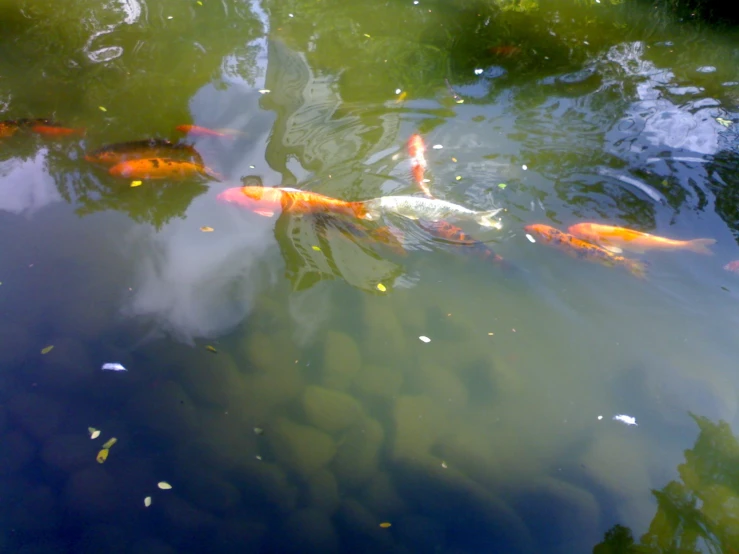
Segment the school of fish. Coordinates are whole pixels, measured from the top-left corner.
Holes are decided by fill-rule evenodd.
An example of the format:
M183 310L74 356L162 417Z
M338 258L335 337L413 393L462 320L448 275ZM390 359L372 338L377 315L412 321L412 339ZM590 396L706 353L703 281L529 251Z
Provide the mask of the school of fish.
M396 232L390 233L387 227L376 227L367 231L348 220L364 224L379 222L387 216L399 216L415 222L433 237L447 241L481 257L499 264L503 259L482 242L471 237L449 220L473 222L484 228L501 229L500 208L479 211L434 197L428 187L426 149L422 136L416 133L408 139L407 148L412 180L425 196L383 196L366 200L349 201L295 188L246 185L228 188L217 195L219 202L238 205L260 216L271 217L279 213L298 214L318 214L347 218L343 228L350 234L388 245L398 254L404 251ZM688 251L703 255L714 254L709 247L717 242L711 238L684 240L663 237L628 228L595 222L580 222L569 226L566 232L545 224L527 224L523 229L533 242L538 241L574 257L612 267L622 267L641 279L646 275L647 262L623 256L624 251L641 254L651 251ZM85 154L85 161L106 168L111 176L135 181L201 179L224 181L222 175L205 165L199 152L191 144L163 139L145 139L106 145ZM66 127L49 118L0 120L0 142L23 135L34 135L55 139L85 135L85 128ZM246 134L232 129L213 129L184 123L174 129L189 136L217 139L234 138ZM497 55L509 56L517 53L518 48L496 47L490 50ZM726 264L723 269L739 274L739 259Z

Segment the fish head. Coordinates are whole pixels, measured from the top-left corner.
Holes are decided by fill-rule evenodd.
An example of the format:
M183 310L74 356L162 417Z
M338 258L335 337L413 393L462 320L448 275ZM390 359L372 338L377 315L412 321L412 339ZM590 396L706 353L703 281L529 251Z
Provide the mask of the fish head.
M229 188L217 195L217 199L222 202L237 204L253 211L258 212L267 210L273 211L281 207L282 193L280 189L271 187L249 186Z

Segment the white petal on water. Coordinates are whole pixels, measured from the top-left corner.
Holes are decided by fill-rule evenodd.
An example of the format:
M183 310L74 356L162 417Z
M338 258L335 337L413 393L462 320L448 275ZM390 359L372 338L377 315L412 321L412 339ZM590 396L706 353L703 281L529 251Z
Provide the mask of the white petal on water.
M402 92L400 88L396 88L398 89L395 89L395 94L400 94Z
M440 144L436 144L431 147L434 149L442 149L443 147L444 146Z
M166 490L172 489L172 487L169 483L165 481L162 481L157 484L157 485L159 489Z
M427 343L428 343L432 340L431 339L425 336L419 336L419 338L422 342Z
M104 363L101 369L103 370L112 371L127 371L127 370L122 364L115 362L113 363Z
M526 164L523 164L522 167L522 168L525 172L528 168Z
M150 496L146 496L148 497L145 497L144 502L145 507L147 507L151 506L152 502L152 498Z
M598 420L602 420L603 418L602 414L601 416L600 414L597 418Z
M483 69L478 68L474 70L475 75L481 75L483 73Z
M637 425L636 420L634 417L627 415L623 414L619 414L612 417L613 420L622 422L623 423L630 426L632 425L636 426Z
M536 241L534 237L530 234L527 233L525 236L531 243L535 243Z
M101 432L100 430L95 430L91 433L90 438L94 440L100 436Z

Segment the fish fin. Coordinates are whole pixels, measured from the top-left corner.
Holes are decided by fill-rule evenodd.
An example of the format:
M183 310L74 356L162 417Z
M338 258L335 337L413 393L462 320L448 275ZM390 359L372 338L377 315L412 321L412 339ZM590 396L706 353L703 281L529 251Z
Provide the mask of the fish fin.
M696 253L707 255L713 255L713 253L708 247L718 242L714 239L707 238L709 239L696 239L688 241L688 249Z
M646 278L648 263L644 261L638 260L634 260L628 259L628 268L631 273L635 276L641 279Z
M253 212L261 216L267 217L271 217L274 215L274 211L263 209L258 209Z
M211 178L219 182L224 180L223 176L219 173L205 166L204 167L203 172L206 176Z
M503 209L501 208L490 210L491 211L482 212L477 215L476 220L478 224L484 227L489 227L497 229L502 229L502 223L494 217Z
M617 246L613 245L603 244L602 246L604 249L609 251L615 254L619 254L623 253L623 249Z

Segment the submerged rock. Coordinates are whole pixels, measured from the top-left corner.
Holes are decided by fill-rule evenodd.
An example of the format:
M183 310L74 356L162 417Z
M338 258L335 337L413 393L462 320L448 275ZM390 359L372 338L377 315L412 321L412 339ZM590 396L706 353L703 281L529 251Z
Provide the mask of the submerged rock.
M443 415L434 401L426 396L402 396L397 399L394 410L395 424L395 439L393 447L393 457L398 458L412 458L420 454L426 454L436 441L442 429Z
M327 514L318 510L307 508L293 513L285 522L281 530L281 545L280 552L306 554L331 554L339 551L339 540L330 519Z
M361 358L355 340L343 333L334 331L328 331L324 348L323 369L323 382L326 387L343 390L347 388L361 368Z
M333 474L327 470L323 469L316 472L309 477L307 484L307 502L310 507L318 509L330 515L334 513L338 507L340 502L340 496L338 484Z
M386 365L376 365L368 364L363 366L362 370L355 378L354 385L359 393L372 399L379 398L388 400L393 399L397 396L404 382L404 377L399 367L390 364Z
M351 487L359 486L367 482L378 470L380 452L384 439L384 431L380 423L370 418L364 418L347 431L341 442L333 465L338 479L344 486Z
M303 405L308 421L317 427L331 433L337 432L350 426L358 419L362 411L360 404L348 394L334 390L316 386L308 386L305 391L303 397Z
M280 418L269 433L270 443L278 460L304 476L308 476L328 464L336 454L336 446L333 440L328 434L313 427L297 424L285 418Z

